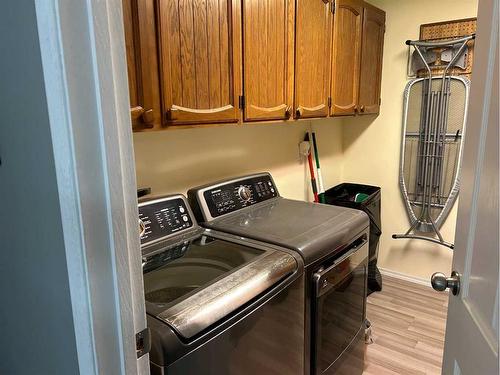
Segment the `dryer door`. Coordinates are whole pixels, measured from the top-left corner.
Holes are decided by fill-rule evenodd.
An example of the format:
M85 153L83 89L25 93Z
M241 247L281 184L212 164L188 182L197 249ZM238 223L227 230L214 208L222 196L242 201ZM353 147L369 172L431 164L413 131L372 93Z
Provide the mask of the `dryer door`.
M358 332L364 327L367 283L368 242L364 238L359 244L355 245L331 265L321 269L313 275L313 279L315 295L314 304L314 337L313 342L315 375L334 373L332 368L336 368L335 374L341 373L337 370L338 361L343 362L344 352L359 338ZM361 356L358 360L362 371L363 358ZM355 374L355 371L350 371L349 374Z

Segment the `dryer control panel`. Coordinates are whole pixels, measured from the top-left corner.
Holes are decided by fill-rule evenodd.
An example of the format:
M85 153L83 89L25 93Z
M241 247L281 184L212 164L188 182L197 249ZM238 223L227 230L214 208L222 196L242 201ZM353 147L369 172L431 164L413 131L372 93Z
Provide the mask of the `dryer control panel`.
M139 228L141 245L148 244L193 227L194 221L190 213L186 200L180 196L175 196L171 197L166 197L144 202L139 204Z
M228 182L199 190L203 197L197 197L204 201L212 219L238 210L267 200L278 196L278 192L270 175L263 174L229 181Z

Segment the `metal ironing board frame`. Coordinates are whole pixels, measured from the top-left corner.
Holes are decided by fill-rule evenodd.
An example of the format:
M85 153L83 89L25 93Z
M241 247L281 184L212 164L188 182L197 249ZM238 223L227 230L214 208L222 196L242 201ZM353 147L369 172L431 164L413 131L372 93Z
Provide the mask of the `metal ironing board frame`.
M434 190L441 191L440 180L443 172L442 167L442 162L447 125L447 109L449 97L448 92L452 76L448 76L448 72L465 50L468 42L475 38L475 34L464 37L450 40L431 42L406 40L406 44L413 47L422 61L427 71L428 76L420 79L424 81L422 88L424 98L426 89L425 114L422 109L423 118L420 123L419 140L419 153L420 163L418 163L417 181L423 186L421 209L418 217L413 214L408 197L404 180L404 153L401 157L400 178L401 187L405 198L405 203L410 214L412 223L409 229L403 234L392 234L393 239L420 239L443 245L453 250L454 245L444 240L435 221L431 215L431 208L436 205L432 202ZM440 77L432 77L432 70L422 54L421 48L443 47L460 45L455 55L446 66L441 76L441 86L438 92L432 92L432 80ZM438 238L429 237L412 233L419 227L431 227L429 233L434 233ZM458 195L458 177L451 192ZM437 95L438 108L432 108L432 99ZM405 101L405 111L404 132L406 135L406 125L407 101ZM403 136L402 147L402 153L404 149L405 139ZM409 84L404 94L408 96ZM460 166L461 149L458 164ZM467 116L465 111L464 118Z

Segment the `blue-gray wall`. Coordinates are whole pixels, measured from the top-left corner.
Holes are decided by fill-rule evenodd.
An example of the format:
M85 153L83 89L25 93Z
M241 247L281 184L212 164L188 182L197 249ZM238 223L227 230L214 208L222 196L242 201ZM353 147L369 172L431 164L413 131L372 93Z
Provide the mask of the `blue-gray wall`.
M34 0L3 1L0 16L0 212L0 374L78 374L78 364L64 247L54 165L37 30Z

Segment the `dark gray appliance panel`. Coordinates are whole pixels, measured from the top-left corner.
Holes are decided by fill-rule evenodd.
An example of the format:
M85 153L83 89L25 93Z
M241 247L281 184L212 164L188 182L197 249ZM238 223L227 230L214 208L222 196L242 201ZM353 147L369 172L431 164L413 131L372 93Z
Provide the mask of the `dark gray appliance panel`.
M201 347L195 347L200 344L196 341L187 343L180 341L173 331L164 329L153 329L153 342L156 342L155 348L170 348L170 352L151 352L151 370L153 375L253 375L257 374L268 375L304 375L304 277L302 276L270 299L268 295L275 292L271 291L238 313L221 326L214 329L218 332L208 332L204 335L213 338L200 337L197 341L206 341ZM149 325L161 324L157 319L148 316ZM189 353L170 363L169 358L178 358L181 352ZM197 349L190 352L190 347Z
M353 248L337 259L331 264L319 269L313 276L314 298L313 318L315 330L313 344L315 356L314 361L315 375L332 374L331 369L337 360L345 360L341 356L351 345L356 345L355 340L359 332L364 327L367 280L368 252L368 240L364 238L355 244ZM357 373L352 371L352 375Z

